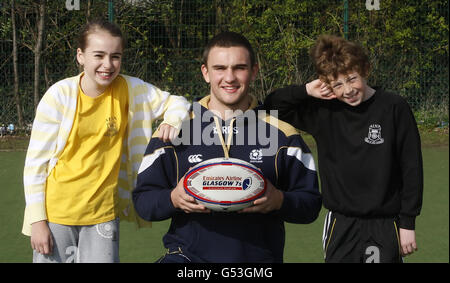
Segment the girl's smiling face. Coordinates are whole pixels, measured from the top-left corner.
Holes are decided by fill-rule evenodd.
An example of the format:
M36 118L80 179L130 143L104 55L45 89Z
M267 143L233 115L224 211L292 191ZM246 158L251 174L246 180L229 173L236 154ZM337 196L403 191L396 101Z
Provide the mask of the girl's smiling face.
M110 85L120 72L122 55L123 50L122 41L120 37L113 36L108 32L104 30L97 30L87 36L87 44L85 50L77 49L77 59L80 65L82 65L85 73L81 80L81 87L84 93L89 96L95 97L103 93L109 85Z

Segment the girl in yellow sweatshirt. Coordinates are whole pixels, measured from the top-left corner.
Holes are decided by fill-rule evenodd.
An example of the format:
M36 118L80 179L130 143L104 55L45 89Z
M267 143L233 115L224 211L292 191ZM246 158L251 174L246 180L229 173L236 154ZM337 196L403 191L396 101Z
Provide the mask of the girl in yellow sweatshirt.
M124 42L120 29L115 25L103 20L95 20L86 24L78 39L77 60L84 70L80 75L59 81L49 88L38 105L24 167L24 185L26 204L22 233L30 236L34 262L119 262L119 218L146 224L135 214L130 197L144 151L152 135L152 122L159 117L164 117L159 129L161 139L167 140L174 136L185 118L190 105L185 98L171 95L137 78L120 74Z

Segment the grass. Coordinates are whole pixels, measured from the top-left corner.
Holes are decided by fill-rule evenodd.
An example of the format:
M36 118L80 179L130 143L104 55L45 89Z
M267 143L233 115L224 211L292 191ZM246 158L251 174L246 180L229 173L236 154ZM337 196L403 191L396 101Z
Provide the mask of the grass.
M421 137L422 147L439 146L449 146L449 127L431 127L423 126L419 125L419 129ZM29 137L25 136L4 136L0 138L0 151L26 151L28 145ZM315 147L315 143L313 139L310 135L306 133L302 133L302 135L308 145L313 148Z
M416 221L416 238L418 245L419 251L411 256L405 261L410 262L449 262L449 148L448 147L435 147L423 148L424 170L424 189L423 206L421 214Z
M417 262L438 263L449 262L449 162L448 129L446 133L432 131L422 134L424 169L425 182L423 207L421 215L417 218L416 227L416 236L419 250L411 256L405 258L405 262ZM22 181L22 173L26 151L0 151L0 178L2 190L2 196L0 200L0 222L2 226L0 230L0 263L9 262L31 262L31 251L29 238L21 234L24 205L24 199ZM154 262L165 252L162 243L162 236L167 231L170 221L154 222L152 228L138 229L132 223L122 222L120 229L120 253L122 262ZM285 262L324 262L321 247L322 228L325 211L323 208L320 217L313 223L308 225L286 224ZM314 144L311 136L305 136L306 142L314 149ZM15 141L8 145L12 147L20 142ZM21 141L25 146L27 141Z

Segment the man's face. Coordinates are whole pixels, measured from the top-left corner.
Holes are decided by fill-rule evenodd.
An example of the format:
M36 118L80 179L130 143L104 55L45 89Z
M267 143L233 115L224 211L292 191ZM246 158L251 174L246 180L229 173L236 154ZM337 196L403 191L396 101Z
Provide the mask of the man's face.
M208 57L207 66L202 65L201 69L205 81L210 84L210 91L211 97L210 108L215 108L215 110L238 109L246 110L248 107L248 99L247 95L249 90L249 85L256 77L258 70L258 65L251 66L250 58L248 50L243 47L213 47L210 51Z

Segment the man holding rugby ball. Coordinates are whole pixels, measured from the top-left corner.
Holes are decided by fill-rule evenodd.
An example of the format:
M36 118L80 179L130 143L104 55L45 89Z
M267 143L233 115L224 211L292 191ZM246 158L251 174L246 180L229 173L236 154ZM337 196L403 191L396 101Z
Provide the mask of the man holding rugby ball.
M210 94L193 104L191 119L183 124L179 137L179 141L163 142L155 138L150 141L140 168L136 187L133 193L133 200L137 213L143 218L150 221L160 221L171 218L171 225L163 240L167 253L157 262L282 262L285 238L284 222L311 224L317 217L321 207L321 197L318 187L318 181L314 160L309 149L295 128L257 109L262 109L255 97L250 94L250 84L256 77L258 70L253 50L247 39L241 35L233 32L223 32L212 38L204 50L201 70L205 81L210 84ZM184 176L189 169L202 161L219 157L237 158L253 164L261 170L268 184L266 194L255 201L252 206L237 212L220 212L210 211L185 192L183 185ZM260 138L269 136L268 142Z

